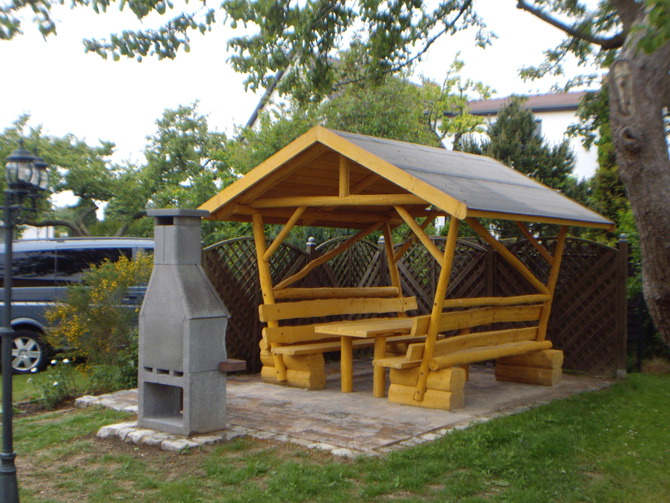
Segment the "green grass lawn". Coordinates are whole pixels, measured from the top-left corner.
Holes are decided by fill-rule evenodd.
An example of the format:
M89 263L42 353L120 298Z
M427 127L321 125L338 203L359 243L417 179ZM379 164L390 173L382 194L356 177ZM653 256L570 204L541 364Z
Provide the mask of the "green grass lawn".
M584 394L454 432L441 439L382 457L344 460L291 445L245 439L179 454L125 444L117 441L100 441L93 436L100 426L122 420L128 416L107 410L86 410L50 413L18 419L14 425L21 502L120 501L175 503L214 502L357 502L361 501L512 502L670 502L670 375L634 374L605 391Z
M33 374L18 374L13 376L13 401L16 403L34 400L38 394L37 388L33 384L31 379Z

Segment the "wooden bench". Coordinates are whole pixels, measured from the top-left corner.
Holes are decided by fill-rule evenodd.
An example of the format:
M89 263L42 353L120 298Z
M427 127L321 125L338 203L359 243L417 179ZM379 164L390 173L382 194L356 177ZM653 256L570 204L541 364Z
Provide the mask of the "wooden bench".
M286 384L311 389L325 388L325 361L322 353L337 351L341 349L341 339L335 336L328 337L315 333L314 326L324 326L323 317L372 315L379 316L375 321L395 320L418 307L415 297L401 297L396 287L377 287L373 288L319 288L315 289L299 288L279 290L275 292L275 300L284 300L273 304L259 305L260 320L269 324L264 328L261 343L262 379L271 382L279 382L277 363L286 367ZM421 340L404 332L388 341L396 345ZM353 343L354 348L372 347L373 340L360 340ZM296 320L308 319L314 323L276 325ZM394 313L396 317L383 316ZM334 326L342 321L333 321Z
M561 351L551 349L552 343L539 337L540 328L536 325L498 329L452 336L436 341L429 359L425 356L426 342L410 344L404 355L377 359L372 363L376 366L390 369L389 401L398 403L450 410L461 408L464 403L464 386L467 379L467 364L496 359L496 379L533 384L554 385L560 380L563 355ZM501 323L540 322L543 305L529 303L538 300L542 300L542 296L525 296L510 299L510 304L482 307L442 313L439 325L439 332L458 330L463 331ZM423 364L426 374L422 388L420 376ZM477 305L475 300L469 300L469 306ZM512 304L520 300L529 304ZM479 299L484 303L489 299Z

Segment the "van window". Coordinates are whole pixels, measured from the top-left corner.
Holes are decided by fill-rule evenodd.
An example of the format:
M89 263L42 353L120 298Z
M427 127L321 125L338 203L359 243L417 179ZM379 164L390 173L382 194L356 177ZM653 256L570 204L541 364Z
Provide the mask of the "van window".
M80 281L83 273L93 265L98 265L107 259L113 262L117 261L122 255L132 260L132 248L126 248L122 249L116 248L100 248L98 249L84 249L58 250L58 254L56 260L56 278L58 282L67 282Z
M53 286L55 279L55 250L47 250L45 251L14 252L12 256L12 267L13 273L12 278L14 287L47 286ZM4 257L0 257L0 286L2 286L4 281Z
M51 250L44 250L13 252L12 263L14 287L48 287L64 283L80 281L83 273L93 265L100 265L106 258L115 263L122 255L132 260L140 252L152 255L153 248L123 247L117 247L113 247L83 249L79 248ZM3 288L3 281L4 261L3 256L0 252L0 288Z

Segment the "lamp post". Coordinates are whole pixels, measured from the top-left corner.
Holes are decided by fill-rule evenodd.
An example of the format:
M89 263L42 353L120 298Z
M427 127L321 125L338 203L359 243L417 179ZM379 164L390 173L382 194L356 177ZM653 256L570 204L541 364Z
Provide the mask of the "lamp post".
M48 187L47 162L26 150L21 140L20 146L7 157L6 169L7 187L4 193L4 204L3 223L5 242L4 275L3 281L4 297L4 325L2 329L2 345L0 358L2 370L2 451L0 455L0 500L4 503L19 503L15 461L16 455L13 451L13 441L12 358L11 350L14 332L11 327L12 309L12 244L14 229L22 211L35 211L36 207L35 202L40 193ZM21 206L27 198L31 202L29 207Z

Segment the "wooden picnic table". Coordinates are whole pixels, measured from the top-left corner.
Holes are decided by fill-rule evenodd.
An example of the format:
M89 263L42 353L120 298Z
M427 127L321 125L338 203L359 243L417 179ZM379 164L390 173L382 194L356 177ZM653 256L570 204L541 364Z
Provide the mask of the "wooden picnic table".
M314 326L315 333L326 337L339 336L341 343L341 392L353 392L353 338L374 338L374 359L380 359L385 357L387 336L410 334L414 323L414 318L410 317L400 318L366 319L319 325ZM379 398L385 397L385 369L381 367L373 367L373 396Z

